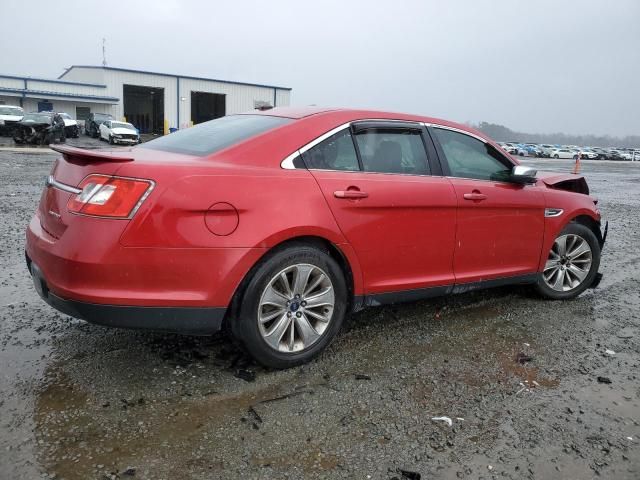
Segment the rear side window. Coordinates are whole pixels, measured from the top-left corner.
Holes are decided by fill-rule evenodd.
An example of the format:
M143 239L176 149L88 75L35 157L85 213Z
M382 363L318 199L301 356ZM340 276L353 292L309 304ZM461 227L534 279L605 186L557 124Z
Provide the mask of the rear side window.
M303 156L305 163L309 169L337 170L348 171L355 171L359 170L359 166L357 156L351 135L349 129L344 129L304 152Z
M423 175L430 174L427 155L420 131L416 130L405 130L399 129L381 130L375 129L360 132L355 136L361 157L364 171L372 172Z
M273 129L292 122L293 120L286 118L262 115L233 115L219 118L193 126L140 145L139 148L147 148L156 150L200 156L205 156L216 152Z
M508 178L512 167L503 156L490 145L468 135L446 129L434 128L436 136L444 152L451 176L463 178L500 181Z

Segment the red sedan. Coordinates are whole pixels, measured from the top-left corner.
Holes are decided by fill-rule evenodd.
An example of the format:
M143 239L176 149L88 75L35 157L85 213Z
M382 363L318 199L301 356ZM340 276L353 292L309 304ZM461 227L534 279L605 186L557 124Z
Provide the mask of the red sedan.
M27 230L26 257L38 293L53 307L72 316L104 325L210 335L226 326L259 362L280 369L306 362L320 352L335 338L347 313L369 306L400 302L506 284L530 283L547 299L572 299L599 280L598 268L607 228L601 233L601 216L582 176L559 174L542 175L520 164L482 134L467 127L435 118L370 111L284 108L220 118L129 149L93 151L61 146L38 208Z

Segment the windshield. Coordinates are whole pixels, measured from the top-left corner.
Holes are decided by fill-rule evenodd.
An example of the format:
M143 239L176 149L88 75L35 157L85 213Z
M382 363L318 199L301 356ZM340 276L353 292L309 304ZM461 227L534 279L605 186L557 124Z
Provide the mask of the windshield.
M65 113L59 113L60 116L64 119L71 119L71 116L69 114Z
M138 148L147 148L177 153L182 153L200 156L208 155L258 135L267 131L289 123L294 120L279 117L258 115L233 115L219 118L182 130L143 144Z
M0 115L22 116L24 115L24 113L22 109L18 107L0 106Z
M29 113L25 115L21 121L25 122L48 123L52 122L51 121L51 115L49 114L37 113Z
M112 121L111 124L111 128L123 128L133 130L135 130L135 128L132 124L123 122L116 122Z
M101 121L105 121L111 119L111 115L105 114L94 114L94 120Z

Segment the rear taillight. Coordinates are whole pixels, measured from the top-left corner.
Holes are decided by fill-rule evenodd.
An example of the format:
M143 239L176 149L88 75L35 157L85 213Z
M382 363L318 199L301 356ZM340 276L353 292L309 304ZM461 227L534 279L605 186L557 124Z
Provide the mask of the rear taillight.
M153 181L100 175L89 175L79 185L81 192L71 197L68 203L68 208L70 212L78 214L114 218L131 218L151 191L154 185Z

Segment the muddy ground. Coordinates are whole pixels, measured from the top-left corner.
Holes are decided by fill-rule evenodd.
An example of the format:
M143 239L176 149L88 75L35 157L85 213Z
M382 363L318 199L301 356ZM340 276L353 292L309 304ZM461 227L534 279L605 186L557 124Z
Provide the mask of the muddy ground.
M355 315L328 351L310 365L285 371L267 371L253 364L222 337L198 338L107 329L71 319L47 307L34 292L24 263L22 239L54 157L50 154L0 153L0 479L32 478L87 479L118 478L198 479L221 478L311 478L412 479L489 478L639 479L640 467L640 163L583 162L583 170L611 227L602 261L603 283L571 302L542 301L522 287L504 288L406 305L371 309ZM548 169L569 170L570 162L536 161ZM453 418L453 427L431 419L442 415ZM598 383L598 377L607 377L611 383Z

